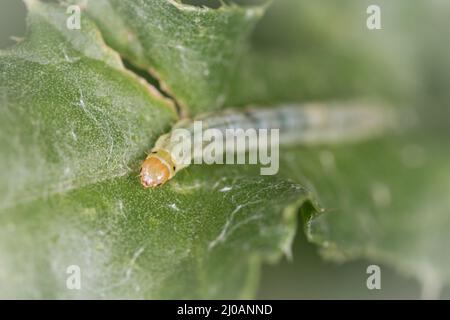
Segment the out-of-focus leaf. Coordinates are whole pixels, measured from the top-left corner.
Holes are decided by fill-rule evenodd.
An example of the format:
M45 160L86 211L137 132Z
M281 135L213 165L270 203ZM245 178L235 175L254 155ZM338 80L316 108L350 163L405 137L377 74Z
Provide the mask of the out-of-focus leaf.
M354 145L345 145L287 148L281 154L281 176L292 179L305 187L318 197L316 206L306 205L301 208L305 218L307 237L321 247L326 257L341 261L362 257L397 268L404 274L413 276L422 283L424 297L436 297L441 287L450 282L450 261L447 252L450 205L448 198L450 167L449 141L446 135L434 131L435 123L446 124L448 133L448 118L445 111L450 106L447 91L442 89L448 74L448 44L440 41L448 32L448 5L443 1L422 2L414 1L380 1L383 30L370 32L366 27L368 1L313 2L287 1L274 4L274 11L269 11L253 38L253 48L245 60L235 81L229 103L233 105L243 105L253 102L276 104L285 101L322 100L367 96L382 98L395 106L407 105L420 115L415 129L397 136L391 136ZM427 25L412 34L405 33L419 21L430 21ZM325 211L317 215L320 207Z
M324 256L339 261L363 257L372 261L393 266L404 274L413 276L422 283L424 297L436 297L443 285L450 282L450 261L446 248L449 241L450 217L450 203L447 195L450 188L450 153L442 148L449 140L432 140L428 137L413 136L409 137L390 137L353 146L324 146L316 148L300 148L285 151L286 156L280 166L284 175L303 185L317 195L319 204L325 211L316 216L316 209L311 206L304 206L302 210L306 223L307 238L321 246Z
M232 88L227 105L238 106L257 103L271 105L283 102L321 100L328 99L351 99L356 97L387 97L391 99L397 99L416 90L418 82L414 58L417 53L411 50L411 37L405 37L405 19L411 25L401 14L403 9L408 8L408 1L378 1L382 11L382 30L372 31L366 28L367 8L373 2L367 1L344 0L338 2L330 0L322 1L307 1L286 0L275 1L257 26L252 37L252 46L250 52L244 56L239 67L239 71L232 82ZM408 10L408 14L418 18L417 10Z

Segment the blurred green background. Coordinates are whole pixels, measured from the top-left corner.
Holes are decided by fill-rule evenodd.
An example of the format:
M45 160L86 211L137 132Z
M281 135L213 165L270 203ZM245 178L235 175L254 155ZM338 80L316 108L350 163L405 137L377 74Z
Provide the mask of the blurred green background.
M327 1L313 7L308 13L313 15L299 17L299 21L281 20L282 25L274 26L269 22L270 15L287 14L282 10L269 11L268 16L258 26L253 39L254 48L272 46L274 51L289 51L285 44L290 42L292 47L309 52L312 47L326 49L325 44L317 42L325 37L333 40L327 45L340 47L344 52L362 49L357 46L368 41L377 44L363 49L378 47L379 51L373 54L397 56L397 60L392 62L395 68L400 68L400 76L415 85L415 79L409 79L409 66L417 67L416 59L424 62L418 66L425 80L419 85L426 87L422 91L427 93L418 98L414 96L414 103L427 105L427 100L434 104L434 108L427 108L426 114L436 123L431 130L439 130L448 133L447 120L444 115L449 115L448 109L450 64L441 62L440 57L450 56L448 41L449 37L435 30L449 31L447 27L448 7L443 1L433 1L431 14L427 9L429 2L425 0L419 1L411 1L411 11L401 13L404 18L397 26L384 26L383 30L368 34L364 25L350 34L340 34L339 19L347 19L339 14L345 11L345 7L357 2L363 7L359 0L338 2L344 9L338 10ZM414 280L400 275L394 270L386 266L380 265L382 274L382 290L368 290L366 286L366 268L371 262L363 260L339 264L324 261L319 255L315 246L307 242L302 231L303 227L299 225L293 251L293 259L289 261L285 259L276 265L266 265L262 271L260 289L257 298L270 299L348 299L391 299L395 298L416 299L420 297L420 285ZM25 36L25 7L21 0L1 0L0 5L0 48L15 44L11 37L19 38ZM316 87L312 87L309 92L307 88L299 88L299 97L313 97ZM450 288L445 288L440 298L450 299ZM365 21L366 14L363 10L360 17L354 17L361 22ZM392 6L388 14L398 14L398 8ZM281 40L282 36L298 40L291 42ZM280 30L297 30L297 32L280 33ZM298 29L302 26L314 26L314 29ZM328 92L319 90L321 96L326 96ZM388 90L393 89L376 87L375 90ZM420 16L422 7L425 11L424 16ZM430 110L441 116L430 114ZM419 41L422 46L414 46ZM339 82L339 74L334 81ZM302 1L315 3L315 0ZM265 98L261 93L261 102ZM245 96L241 100L245 104ZM284 92L280 91L281 99ZM438 9L440 5L444 12ZM409 56L401 55L406 52Z

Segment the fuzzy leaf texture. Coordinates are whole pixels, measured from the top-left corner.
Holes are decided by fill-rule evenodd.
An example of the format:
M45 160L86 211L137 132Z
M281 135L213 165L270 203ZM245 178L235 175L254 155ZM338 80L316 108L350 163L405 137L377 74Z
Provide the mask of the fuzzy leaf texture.
M207 111L213 111L222 107L227 98L231 77L236 69L239 58L245 50L246 39L256 23L264 13L265 5L244 7L235 5L223 5L216 9L200 6L186 5L177 0L155 1L134 1L106 0L82 1L78 0L73 2L83 4L88 14L95 20L102 31L107 42L134 65L146 70L159 80L162 88L176 100L184 114L193 115Z
M182 175L166 187L155 190L144 190L137 179L139 164L158 136L170 128L176 118L173 104L156 93L155 89L123 67L119 56L105 45L98 30L88 18L83 18L81 30L66 29L66 8L28 0L28 21L29 33L25 41L0 53L1 132L0 137L1 152L0 275L0 297L9 298L213 298L251 297L257 284L259 264L262 259L275 259L287 250L295 229L295 212L285 206L306 196L306 191L297 185L274 178L254 177L223 169L199 168ZM66 270L71 264L81 267L82 290L68 290L66 286Z

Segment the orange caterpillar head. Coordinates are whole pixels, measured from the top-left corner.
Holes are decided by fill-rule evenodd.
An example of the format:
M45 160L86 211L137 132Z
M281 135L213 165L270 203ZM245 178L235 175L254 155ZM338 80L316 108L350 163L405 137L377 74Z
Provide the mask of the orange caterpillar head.
M150 154L147 157L141 166L140 175L140 180L142 185L146 188L153 188L159 186L163 184L173 177L175 172L176 168L171 158L170 154L162 150L158 151L154 151Z

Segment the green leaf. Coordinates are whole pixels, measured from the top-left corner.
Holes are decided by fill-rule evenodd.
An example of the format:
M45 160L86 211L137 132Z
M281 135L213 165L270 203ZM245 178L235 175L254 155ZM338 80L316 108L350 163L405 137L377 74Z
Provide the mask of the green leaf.
M274 6L254 33L252 49L242 65L241 73L236 77L229 103L241 105L256 101L275 104L285 101L299 101L313 99L330 100L368 96L382 98L397 107L405 105L419 114L415 128L403 133L353 145L330 145L285 148L281 153L280 175L302 185L315 195L315 203L301 207L308 239L319 245L324 257L341 262L362 257L374 262L395 267L402 275L412 276L419 280L423 288L423 297L436 298L441 288L450 282L450 259L447 253L450 226L448 197L450 168L450 154L448 150L448 94L446 89L441 88L449 74L447 60L448 44L430 36L448 30L448 12L420 2L400 1L394 3L382 1L383 31L372 33L365 29L365 11L370 1L312 2L288 1ZM418 19L434 22L408 37L404 32ZM437 130L436 122L445 128ZM300 35L288 30L299 30Z
M109 180L4 210L1 215L0 244L2 261L0 276L2 297L45 298L247 298L253 295L258 278L259 265L262 258L272 260L278 258L282 251L288 251L295 229L295 210L288 208L281 214L286 203L294 203L302 196L306 196L305 191L294 184L277 180L230 175L228 168L217 170L199 167L167 186L153 191L143 189L134 175ZM81 268L81 290L67 290L66 285L66 268L74 264ZM230 178L222 178L225 173Z
M83 1L90 16L94 18L109 44L135 65L146 70L160 80L161 87L175 99L184 113L193 115L202 112L215 110L222 107L227 97L228 89L237 63L245 48L245 40L255 24L264 12L265 6L253 6L243 7L235 5L223 5L216 9L205 7L188 5L176 0L138 1L94 0L96 1Z
M70 30L66 28L67 15L64 10L29 0L30 14L28 18L30 32L27 41L0 53L1 105L2 110L0 143L2 151L2 164L0 190L2 207L60 192L128 173L157 137L175 121L176 115L171 105L142 80L122 67L120 57L104 45L99 33L91 22L83 20L82 30Z
M450 218L448 214L450 206L447 194L450 187L450 153L442 149L442 144L448 144L448 140L433 140L422 136L402 137L391 136L355 146L324 146L316 148L300 148L284 151L289 155L280 165L283 174L302 184L318 196L319 205L315 208L309 205L302 207L302 211L306 224L305 228L308 238L321 246L324 257L340 262L352 259L363 257L375 262L392 266L405 275L414 276L422 284L424 297L437 297L441 288L450 282L450 258L445 254L446 246L449 241Z
M80 30L67 30L65 8L29 0L28 33L26 41L0 53L0 151L0 297L8 298L250 298L256 289L260 261L277 259L283 252L288 253L296 226L295 207L309 196L307 191L292 183L274 178L253 176L241 168L198 166L180 174L168 184L156 190L143 189L137 177L139 164L158 136L168 129L177 118L172 105L141 79L124 68L118 55L106 46L93 23L84 16ZM66 269L73 264L81 267L81 290L68 290Z
M67 30L65 8L29 0L29 34L23 43L0 53L0 204L0 296L10 298L249 298L255 292L261 260L274 261L289 250L296 226L296 213L300 207L308 238L320 246L325 257L340 261L361 257L390 265L422 281L425 297L436 296L441 286L449 282L448 232L450 154L441 148L448 145L448 139L423 118L414 131L350 145L283 148L279 177L259 177L255 166L193 166L177 175L170 183L156 190L143 190L136 176L139 164L154 141L178 119L173 104L142 79L123 67L119 53L134 65L153 73L183 110L192 114L219 109L226 98L228 104L239 105L320 99L356 98L372 96L406 104L427 96L427 106L437 104L414 79L420 79L425 67L395 46L411 46L401 31L379 43L382 37L364 32L366 2L320 3L293 1L284 10L280 0L254 35L252 50L239 66L239 75L233 78L233 70L245 45L245 38L266 7L242 7L227 4L215 9L191 6L172 1L89 1L82 15L82 30ZM431 52L427 49L436 44L430 41L416 52L426 52L432 59L428 86L446 103L437 72L446 50ZM68 290L66 268L71 265L81 266L82 290ZM405 12L405 3L393 6L386 20L389 31L396 28L395 21ZM119 52L108 48L86 12L95 20L108 44ZM434 108L428 114L439 117ZM335 27L324 27L330 21Z

